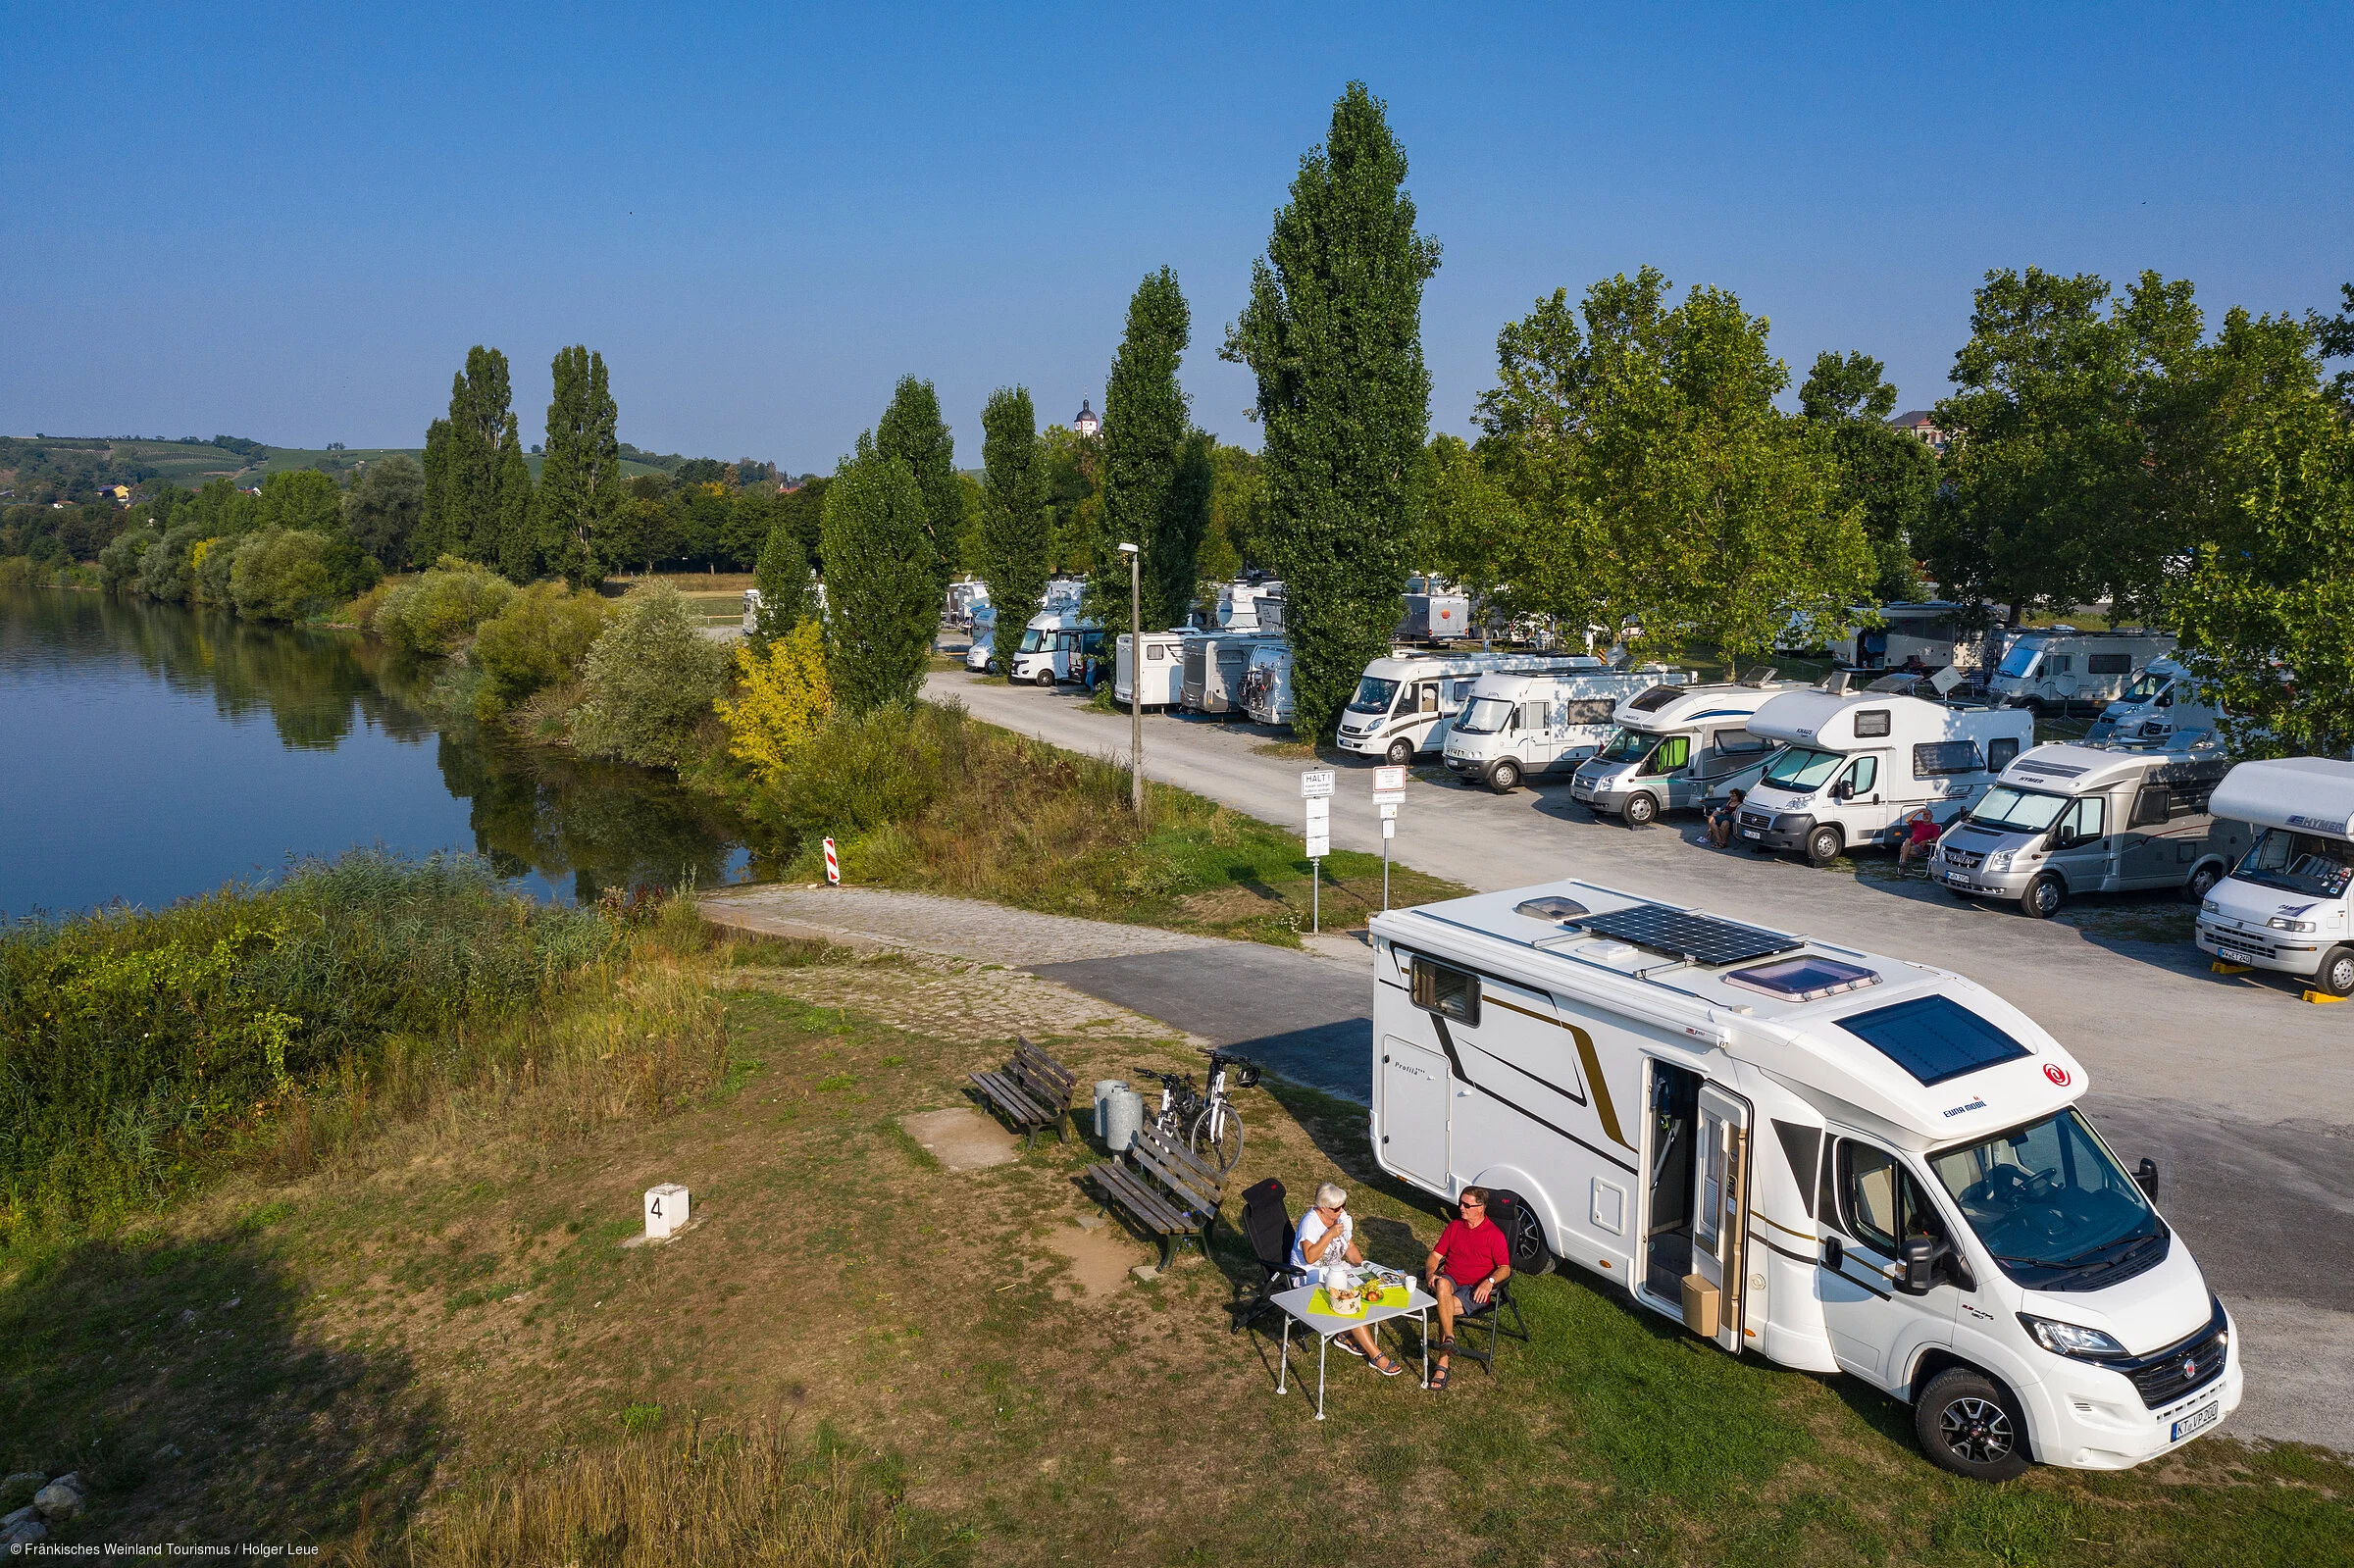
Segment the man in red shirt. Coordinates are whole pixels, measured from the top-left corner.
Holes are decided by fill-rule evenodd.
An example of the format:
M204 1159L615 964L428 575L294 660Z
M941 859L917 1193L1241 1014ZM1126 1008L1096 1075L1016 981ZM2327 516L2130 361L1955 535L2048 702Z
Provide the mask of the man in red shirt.
M1447 1225L1425 1263L1425 1274L1436 1296L1442 1331L1439 1362L1429 1386L1435 1392L1447 1389L1456 1317L1488 1304L1496 1288L1510 1275L1508 1244L1500 1228L1486 1220L1487 1189L1467 1186L1458 1197L1459 1218Z

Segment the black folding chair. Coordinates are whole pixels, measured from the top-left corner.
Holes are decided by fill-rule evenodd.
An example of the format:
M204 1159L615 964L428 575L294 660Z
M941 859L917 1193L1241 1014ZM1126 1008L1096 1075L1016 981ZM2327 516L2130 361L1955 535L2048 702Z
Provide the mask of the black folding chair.
M1288 1213L1283 1183L1270 1177L1247 1189L1243 1196L1243 1227L1261 1271L1261 1278L1248 1295L1230 1304L1233 1333L1240 1333L1272 1307L1274 1294L1292 1286L1289 1262L1296 1228Z

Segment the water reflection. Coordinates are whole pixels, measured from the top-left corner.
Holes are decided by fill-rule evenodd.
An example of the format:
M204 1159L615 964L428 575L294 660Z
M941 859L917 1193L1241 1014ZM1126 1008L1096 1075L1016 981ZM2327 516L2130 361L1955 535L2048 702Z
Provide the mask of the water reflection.
M588 899L615 884L718 885L743 871L742 828L715 803L681 788L669 776L526 746L426 705L437 666L418 666L349 634L264 628L183 608L52 589L0 589L0 910L86 907L118 897L152 905L274 868L286 855L326 854L376 841L415 854L441 847L473 848L547 895Z

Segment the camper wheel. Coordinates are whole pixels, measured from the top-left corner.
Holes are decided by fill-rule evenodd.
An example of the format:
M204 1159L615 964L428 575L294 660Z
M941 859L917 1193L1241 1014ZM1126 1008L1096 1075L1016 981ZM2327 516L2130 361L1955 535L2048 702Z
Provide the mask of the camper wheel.
M1492 1200L1496 1214L1502 1220L1510 1249L1510 1263L1514 1273L1529 1275L1543 1274L1553 1266L1554 1258L1545 1239L1541 1221L1534 1208L1515 1192L1505 1190L1497 1192Z
M1985 1482L2003 1482L2023 1473L2029 1462L2026 1424L2015 1398L1999 1383L1973 1368L1954 1365L1931 1379L1914 1405L1917 1438L1929 1461L1951 1472Z
M2313 988L2330 996L2346 996L2354 993L2354 948L2339 946L2328 953L2313 977Z
M1400 737L1391 742L1385 753L1385 761L1392 766L1405 766L1410 763L1414 752L1413 742L1405 737Z
M1036 684L1043 688L1051 688L1057 684L1054 673L1050 665L1040 670L1035 679Z
M2034 878L2021 897L2021 911L2030 918L2046 919L2057 913L2065 899L2065 887L2058 877L2049 872Z
M1843 847L1843 837L1841 830L1835 826L1825 825L1815 829L1807 837L1806 852L1811 862L1818 866L1827 865L1838 857Z
M1625 799L1623 810L1624 822L1631 828L1647 827L1656 820L1659 808L1656 801L1648 793L1636 792Z
M2194 903L2201 903L2221 879L2221 868L2213 864L2198 866L2184 886L2185 898Z
M1488 785L1499 794L1511 793L1520 784L1520 771L1516 764L1508 759L1498 762L1488 774Z

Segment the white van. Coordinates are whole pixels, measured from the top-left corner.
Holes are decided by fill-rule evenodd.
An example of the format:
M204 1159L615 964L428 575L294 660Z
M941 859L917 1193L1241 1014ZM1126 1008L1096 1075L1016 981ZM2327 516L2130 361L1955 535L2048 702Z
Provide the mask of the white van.
M1339 748L1381 758L1393 765L1407 765L1418 752L1443 750L1447 731L1480 675L1500 671L1538 673L1608 669L1606 662L1588 655L1536 655L1490 652L1459 654L1405 653L1369 661L1337 728Z
M2328 996L2354 995L2354 945L2349 945L2349 882L2354 879L2354 762L2306 757L2239 763L2216 788L2209 803L2213 814L2248 823L2260 831L2249 853L2207 894L2196 922L2196 945L2222 962L2276 971L2310 980L2312 991Z
M1104 635L1100 623L1083 618L1075 608L1044 611L1029 620L1013 657L1011 680L1050 687L1061 682L1085 679L1087 660L1099 652Z
M2156 1205L2156 1164L2129 1173L2078 1108L2087 1074L2047 1032L2001 998L1956 973L1730 922L1589 884L1568 881L1375 915L1371 1144L1381 1169L1447 1201L1482 1186L1520 1273L1572 1262L1726 1350L1816 1373L1844 1372L1914 1406L1914 1430L1930 1460L1964 1476L2000 1481L2036 1462L2121 1470L2163 1454L2219 1424L2241 1400L2242 1358L2231 1319Z
M2104 703L2121 695L2132 681L2133 673L2174 650L2175 638L2170 634L2143 632L2081 633L2067 628L2020 632L2009 643L1987 683L1996 702L2043 708Z
M1616 731L1596 754L1578 767L1571 780L1571 796L1600 815L1620 815L1630 827L1645 827L1665 810L1701 807L1737 789L1753 788L1776 744L1751 731L1748 724L1758 708L1779 692L1809 689L1803 683L1772 683L1769 670L1757 683L1655 687L1620 701L1612 716Z
M1252 721L1268 726L1291 726L1296 714L1294 676L1294 652L1286 640L1267 638L1252 650L1239 692L1240 705Z
M1495 672L1478 677L1462 711L1457 716L1444 740L1443 755L1449 771L1484 784L1499 793L1510 793L1524 778L1571 770L1597 750L1612 734L1612 717L1621 700L1657 686L1688 684L1691 673L1654 664L1629 669L1607 668L1549 673Z
M2072 895L2132 889L2175 888L2199 901L2248 848L2253 835L2242 822L2210 815L2210 797L2231 764L2215 746L2170 750L2098 743L2060 743L2037 746L2018 758L1939 841L1929 860L1929 875L1959 896L2009 899L2033 918L2048 918Z
M2087 741L2116 740L2172 746L2186 743L2188 737L2202 733L2215 734L2222 710L2178 662L2163 658L2152 661L2116 699L2112 700L2087 731Z
M1186 641L1196 633L1187 630L1143 633L1144 669L1141 703L1147 709L1176 706L1182 694L1183 652ZM1131 633L1121 632L1115 638L1114 698L1122 706L1129 704L1135 660Z
M1925 805L1939 824L1959 817L2032 741L2033 716L2026 710L1955 707L1904 694L1809 689L1778 694L1760 707L1748 725L1753 733L1783 746L1743 800L1736 829L1740 840L1761 851L1797 849L1823 865L1852 845L1897 842L1906 818Z

